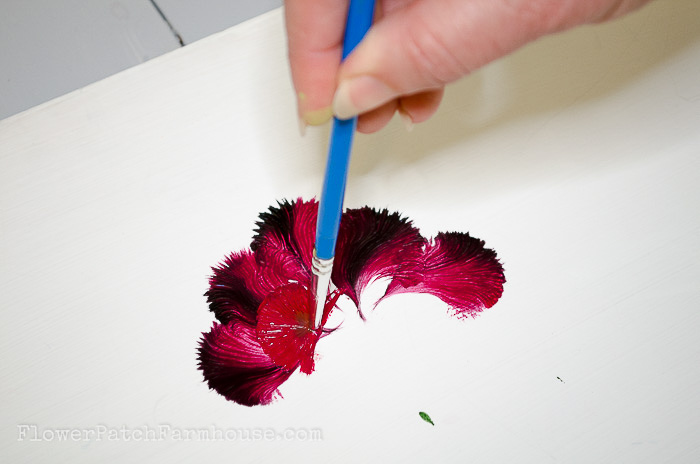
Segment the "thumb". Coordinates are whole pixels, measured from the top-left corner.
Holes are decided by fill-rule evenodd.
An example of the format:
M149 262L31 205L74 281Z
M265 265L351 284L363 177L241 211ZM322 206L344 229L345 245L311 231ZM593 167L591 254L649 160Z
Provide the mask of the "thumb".
M393 11L376 23L357 47L341 66L333 106L334 113L343 120L371 110L400 97L439 88L464 76L487 63L556 28L556 14L551 9L556 2L537 0L416 0L404 8Z

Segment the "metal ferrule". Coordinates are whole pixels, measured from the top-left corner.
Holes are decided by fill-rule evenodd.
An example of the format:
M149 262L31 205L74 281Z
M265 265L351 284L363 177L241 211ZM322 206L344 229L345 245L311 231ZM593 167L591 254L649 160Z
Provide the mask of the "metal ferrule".
M327 259L319 259L314 248L312 260L312 288L314 292L315 306L315 315L314 319L315 323L314 327L318 329L321 325L324 307L329 288L333 263L333 258Z

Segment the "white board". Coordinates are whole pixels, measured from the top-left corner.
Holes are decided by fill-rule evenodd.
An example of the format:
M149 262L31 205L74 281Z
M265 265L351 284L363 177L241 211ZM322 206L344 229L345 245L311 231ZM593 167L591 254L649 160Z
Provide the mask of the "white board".
M347 311L345 329L321 341L316 373L294 376L280 388L285 398L269 407L243 408L208 390L196 368L196 341L213 321L203 298L210 266L249 243L256 215L279 198L311 197L319 191L327 136L325 128L298 136L280 10L265 15L0 122L0 322L3 377L0 386L2 462L170 462L174 460L369 462L697 462L699 426L700 233L700 11L696 1L658 2L624 20L544 39L452 86L438 115L409 134L396 122L379 134L357 138L345 205L385 207L405 213L429 236L440 230L469 231L498 251L508 279L502 301L478 318L463 323L449 318L438 299L407 294L384 301L364 324ZM77 440L60 440L60 430L77 430ZM433 417L434 427L418 418L421 410Z

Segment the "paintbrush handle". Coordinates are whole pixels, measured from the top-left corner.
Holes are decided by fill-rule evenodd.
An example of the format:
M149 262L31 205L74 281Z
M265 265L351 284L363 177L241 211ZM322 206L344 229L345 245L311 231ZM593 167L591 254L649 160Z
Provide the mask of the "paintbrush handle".
M315 247L317 257L324 260L331 259L334 255L342 210L350 156L357 119L341 120L334 118L331 131L328 158L318 212ZM343 46L343 60L347 57L362 39L371 26L375 0L351 0L349 7Z

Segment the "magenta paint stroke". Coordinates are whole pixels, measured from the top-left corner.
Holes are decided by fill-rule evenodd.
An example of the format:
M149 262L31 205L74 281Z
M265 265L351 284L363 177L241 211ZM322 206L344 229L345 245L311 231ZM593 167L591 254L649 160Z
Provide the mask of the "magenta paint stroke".
M199 366L209 387L233 402L248 406L268 404L281 396L278 388L298 369L307 375L313 372L317 340L332 333L325 325L340 296L345 295L355 304L361 317L365 317L360 304L362 292L372 282L381 278L390 279L385 295L373 305L392 295L411 292L432 294L448 304L450 313L460 318L472 317L495 304L502 295L505 280L503 268L494 251L485 247L483 241L461 232L441 232L431 239L425 239L411 221L397 213L365 207L345 210L341 220L332 279L335 289L325 301L322 329L313 328L313 297L309 289L311 278L311 262L318 202L298 199L293 202L283 201L261 214L250 249L232 253L214 268L206 294L209 307L217 320L200 341L198 352Z

